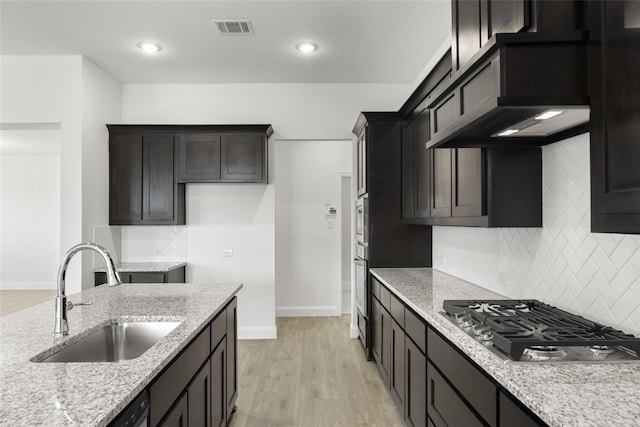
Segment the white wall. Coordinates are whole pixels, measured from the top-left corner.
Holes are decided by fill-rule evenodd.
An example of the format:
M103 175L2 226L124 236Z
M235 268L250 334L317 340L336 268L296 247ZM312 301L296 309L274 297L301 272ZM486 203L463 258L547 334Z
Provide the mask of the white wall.
M50 130L0 130L1 149L0 158L0 289L55 289L59 262L60 234L60 129Z
M396 111L416 87L412 84L255 84L197 85L175 84L124 84L122 93L123 99L122 109L123 121L127 123L236 124L272 124L276 134L275 139L301 139L310 140L351 139L351 131L360 111Z
M92 241L94 227L108 224L109 203L108 190L108 132L105 123L120 123L120 83L89 60L82 58L82 103L81 107L82 123L82 241ZM101 259L95 263L102 265L104 261L97 255L88 254L83 254L82 269L82 289L90 288L94 285L93 272L94 258Z
M330 204L339 207L341 203L340 189L342 184L339 172L351 172L351 140L333 141L302 141L280 140L276 142L275 174L277 179L275 208L276 214L276 315L281 316L334 316L342 313L341 293L342 282L340 253L342 244L337 215L327 215L325 205Z
M585 134L543 147L543 228L514 229L489 229L454 227L433 227L433 252L434 268L473 282L511 298L535 298L634 334L640 334L640 236L634 235L590 233L590 209L589 134Z
M81 56L8 56L0 56L0 124L19 124L25 126L42 123L60 123L61 154L60 171L60 201L61 205L60 218L60 257L68 248L82 240L82 179L81 164L82 160L81 137ZM70 294L81 290L80 263L76 260L67 271L67 289Z

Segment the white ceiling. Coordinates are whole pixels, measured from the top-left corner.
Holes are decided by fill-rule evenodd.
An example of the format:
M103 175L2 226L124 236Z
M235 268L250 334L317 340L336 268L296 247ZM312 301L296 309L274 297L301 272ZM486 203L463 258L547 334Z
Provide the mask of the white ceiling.
M54 1L16 1L0 0L0 54L5 55L56 55L79 54L87 57L122 83L414 83L431 58L451 33L450 0L380 1L307 0L301 1L190 1L184 0L162 1ZM211 20L251 19L255 33L251 36L222 36L217 33ZM143 55L135 45L142 40L159 42L164 49L155 56ZM302 40L315 41L321 48L315 53L304 57L293 48Z

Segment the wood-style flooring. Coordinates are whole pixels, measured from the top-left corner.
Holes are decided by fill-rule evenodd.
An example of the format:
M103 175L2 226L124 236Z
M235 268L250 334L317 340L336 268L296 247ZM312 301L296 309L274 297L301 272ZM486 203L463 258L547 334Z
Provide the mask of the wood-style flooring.
M39 304L48 300L53 300L56 295L56 290L0 290L0 317L38 304ZM53 301L52 303L52 313L53 311Z
M335 317L277 318L278 340L239 340L238 345L239 393L237 403L238 408L230 423L231 427L297 426L302 427L362 426L399 427L403 425L382 382L374 364L366 361L359 341L349 337L349 316Z

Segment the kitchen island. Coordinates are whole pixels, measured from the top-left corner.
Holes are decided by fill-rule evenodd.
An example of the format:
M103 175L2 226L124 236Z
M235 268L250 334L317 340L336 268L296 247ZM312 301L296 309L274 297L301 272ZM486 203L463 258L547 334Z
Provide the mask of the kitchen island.
M378 268L372 270L372 275L388 288L392 294L427 322L430 327L447 340L460 352L486 373L497 385L498 390L504 390L517 399L543 421L551 426L637 426L640 418L640 362L622 363L549 363L537 364L514 362L505 363L447 319L441 313L444 299L501 299L505 297L433 269Z
M104 285L68 296L68 300L75 303L92 301L93 305L77 306L68 313L69 335L58 339L53 338L54 301L50 301L0 318L0 425L33 425L64 426L69 425L106 426L143 390L198 336L235 296L242 286L237 284L219 285L189 284L124 284L110 288ZM178 326L139 357L119 362L103 363L35 363L32 359L38 360L64 346L65 341L71 342L114 319L129 321L180 321Z

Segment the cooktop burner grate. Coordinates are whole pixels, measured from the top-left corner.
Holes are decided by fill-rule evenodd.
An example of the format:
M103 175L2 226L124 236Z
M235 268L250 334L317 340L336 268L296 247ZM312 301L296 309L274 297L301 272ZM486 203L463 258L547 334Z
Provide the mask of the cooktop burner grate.
M445 300L443 306L446 312L452 315L459 313L469 313L477 321L491 328L493 332L493 345L510 356L515 360L519 360L525 350L534 346L620 346L632 351L640 357L640 339L613 328L602 325L579 316L535 300L498 300L484 301L462 300Z

